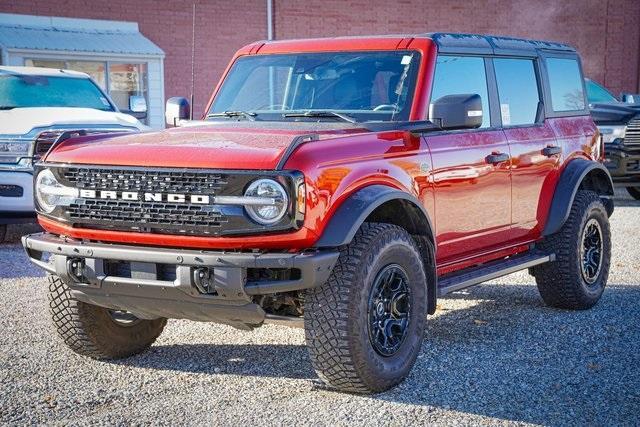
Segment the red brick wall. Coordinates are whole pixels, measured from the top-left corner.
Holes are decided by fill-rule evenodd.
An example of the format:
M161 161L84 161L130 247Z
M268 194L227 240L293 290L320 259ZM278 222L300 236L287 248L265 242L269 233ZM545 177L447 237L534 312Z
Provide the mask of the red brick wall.
M562 41L574 45L581 53L587 75L603 83L616 94L621 91L638 92L640 75L640 0L352 0L274 0L276 38L283 38L440 31L489 33ZM142 32L165 51L165 96L189 95L191 79L191 25L192 1L146 0L0 0L0 12L132 21L138 22ZM229 1L201 0L197 3L196 42L196 99L194 111L200 114L212 88L236 49L249 42L266 38L266 0L241 0Z
M0 13L12 13L80 18L131 21L138 22L141 32L165 51L165 96L189 96L191 87L192 1L144 0L0 0ZM196 40L195 101L194 112L200 115L212 90L233 54L240 47L255 40L266 38L266 2L262 0L235 0L231 1L196 1Z
M575 46L582 56L586 75L603 83L616 94L622 91L639 92L640 18L640 0L403 0L396 1L382 0L275 0L275 38L317 37L331 35L352 35L415 32L474 32L561 41Z

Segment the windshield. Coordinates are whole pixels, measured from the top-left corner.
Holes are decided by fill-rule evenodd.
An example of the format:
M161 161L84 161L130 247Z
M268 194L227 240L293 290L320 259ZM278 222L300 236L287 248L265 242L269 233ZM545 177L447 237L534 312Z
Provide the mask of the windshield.
M214 115L215 119L247 119L248 113L257 120L316 120L391 121L408 120L420 61L420 54L412 51L385 51L381 52L313 53L299 54L257 55L240 57L233 65L211 107L208 116Z
M84 78L56 77L46 76L16 75L0 74L0 110L6 110L16 108L39 107L64 107L91 108L106 111L114 111L113 107L96 85L90 79Z
M591 80L586 79L586 88L588 101L590 104L597 103L613 102L617 102L617 99L608 91L603 87Z

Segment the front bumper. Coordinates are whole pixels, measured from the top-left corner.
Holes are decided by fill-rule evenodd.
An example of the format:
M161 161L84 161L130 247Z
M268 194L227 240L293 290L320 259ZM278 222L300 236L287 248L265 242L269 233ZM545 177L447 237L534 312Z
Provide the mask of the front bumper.
M33 196L33 176L31 170L20 170L0 169L0 189L4 189L0 193L0 224L7 223L33 221L35 220L35 216ZM11 190L4 190L10 188Z
M640 147L632 149L621 144L605 144L605 160L604 164L609 171L615 184L619 186L632 186L636 185L640 186Z
M255 301L255 296L318 287L327 280L339 255L338 251L290 253L258 253L185 250L85 242L45 233L23 236L22 242L31 261L47 271L60 277L69 287L73 296L84 302L113 309L126 310L140 318L149 319L161 317L220 322L244 328L259 326L265 319L265 313ZM289 270L296 273L289 279L248 279L255 276L253 268L264 272ZM204 270L211 272L213 292L205 293L198 286L197 275ZM45 253L53 255L51 260L45 261ZM114 265L118 267L115 274Z

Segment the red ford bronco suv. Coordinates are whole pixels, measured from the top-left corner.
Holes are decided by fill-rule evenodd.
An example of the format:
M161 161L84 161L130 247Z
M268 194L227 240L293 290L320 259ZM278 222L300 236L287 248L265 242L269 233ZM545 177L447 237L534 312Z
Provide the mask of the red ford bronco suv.
M603 145L588 111L579 57L573 48L555 43L488 36L431 34L250 43L236 54L213 93L202 121L185 123L189 107L184 98L170 99L166 119L180 127L152 134L74 137L57 143L36 167L35 184L39 222L47 232L22 238L31 260L50 274L50 309L58 332L73 351L98 359L124 358L147 349L161 333L168 317L217 322L248 330L269 322L303 324L312 363L321 379L340 390L375 393L396 385L408 374L420 351L427 315L434 313L439 296L523 269L530 269L546 305L568 309L588 309L601 298L609 273L611 244L608 218L613 211L611 178L602 163Z

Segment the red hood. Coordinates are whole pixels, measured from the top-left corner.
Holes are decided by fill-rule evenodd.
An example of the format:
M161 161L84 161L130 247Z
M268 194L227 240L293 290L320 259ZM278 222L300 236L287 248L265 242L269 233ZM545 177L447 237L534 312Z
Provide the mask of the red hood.
M90 138L81 138L65 141L54 149L46 158L46 162L130 166L151 166L226 169L274 169L287 148L296 136L314 133L322 137L348 133L357 133L363 131L356 129L327 129L298 128L294 129L265 129L252 124L244 128L212 125L178 128L158 132L126 135L97 140Z

